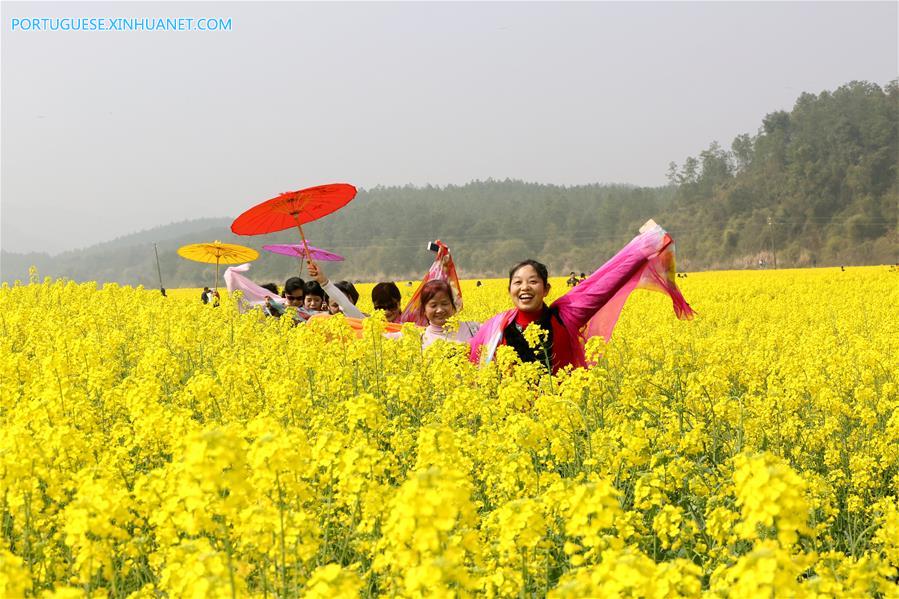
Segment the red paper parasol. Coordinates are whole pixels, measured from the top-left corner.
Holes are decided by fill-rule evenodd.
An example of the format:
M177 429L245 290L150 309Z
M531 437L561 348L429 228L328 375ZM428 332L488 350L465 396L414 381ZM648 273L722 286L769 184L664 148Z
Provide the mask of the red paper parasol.
M356 188L350 184L340 183L312 187L292 192L287 192L254 206L235 219L230 229L237 235L257 235L280 231L294 226L298 227L308 257L308 246L301 225L315 220L333 212L344 206L356 196Z

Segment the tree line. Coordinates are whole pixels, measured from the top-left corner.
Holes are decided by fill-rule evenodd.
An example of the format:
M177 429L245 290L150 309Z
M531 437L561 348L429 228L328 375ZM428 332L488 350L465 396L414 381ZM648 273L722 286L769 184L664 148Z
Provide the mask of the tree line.
M899 110L899 86L895 80L884 88L868 82L854 82L817 95L803 92L790 112L778 111L766 115L756 135L744 134L736 137L727 151L715 141L697 157L687 157L680 166L671 162L667 178L676 188L675 199L664 220L679 242L680 253L696 268L745 267L775 261L791 266L891 263L898 261L897 210L899 203L899 182L897 178Z

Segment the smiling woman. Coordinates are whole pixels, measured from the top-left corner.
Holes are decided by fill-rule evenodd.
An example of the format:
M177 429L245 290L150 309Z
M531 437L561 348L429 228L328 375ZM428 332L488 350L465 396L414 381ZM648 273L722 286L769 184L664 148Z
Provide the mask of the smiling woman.
M556 309L547 308L544 301L549 293L551 286L548 281L548 269L543 263L528 259L512 267L509 274L509 294L517 311L516 318L503 329L503 338L505 343L513 348L521 359L526 362L540 362L552 360L554 371L563 365L572 363L569 335ZM545 336L539 340L539 346L533 347L525 337L524 332L531 323L536 323L545 332Z
M677 317L687 319L692 318L692 310L681 295L674 281L674 240L656 223L648 221L633 240L583 282L548 306L544 302L551 288L546 266L534 260L526 260L514 266L509 273L509 292L514 308L493 317L483 325L476 336L470 340L472 361L491 361L499 345L507 345L514 349L522 361L546 363L553 373L566 366L586 366L584 343L588 337L601 336L608 341L621 310L630 292L637 288L647 288L665 292L671 297ZM527 330L532 323L538 325L543 332L537 336Z
M421 312L429 324L422 336L422 348L426 347L439 339L463 343L468 341L475 335L480 325L476 322L460 322L458 328L453 330L447 327L447 321L455 315L457 311L450 286L446 281L438 280L431 280L422 287L421 298Z

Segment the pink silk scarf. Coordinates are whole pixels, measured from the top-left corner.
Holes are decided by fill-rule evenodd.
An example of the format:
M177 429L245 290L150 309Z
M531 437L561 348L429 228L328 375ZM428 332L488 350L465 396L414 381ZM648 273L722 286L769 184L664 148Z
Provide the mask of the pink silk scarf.
M664 292L671 297L676 316L680 319L691 320L694 313L683 297L675 282L675 248L673 240L663 228L649 220L640 230L640 234L589 277L553 303L569 335L574 366L581 367L586 366L584 346L587 339L596 336L609 340L628 296L634 289L647 289ZM502 341L504 329L516 318L518 310L514 308L493 317L482 326L476 336L470 340L470 361L477 362L482 358L486 363L492 360L498 347Z
M223 276L229 292L242 291L242 300L238 307L241 312L251 307L264 305L267 297L274 303L285 306L285 300L268 290L259 286L240 273L248 271L250 267L249 262L235 267L231 267L227 268Z
M421 309L421 296L423 285L432 280L440 280L448 283L453 293L453 300L457 312L462 310L462 299L461 288L455 266L448 247L438 240L434 243L438 246L438 251L434 261L402 313L399 322L411 322L426 328L429 324Z

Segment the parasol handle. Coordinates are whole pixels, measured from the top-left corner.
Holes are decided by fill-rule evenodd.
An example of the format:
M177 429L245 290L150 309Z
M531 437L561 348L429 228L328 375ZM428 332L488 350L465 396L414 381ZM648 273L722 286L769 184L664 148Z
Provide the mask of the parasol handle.
M306 239L300 222L297 214L293 214L296 224L299 230L303 245L307 261L309 264L313 264L309 250L308 244Z

